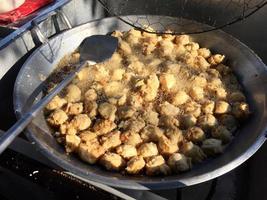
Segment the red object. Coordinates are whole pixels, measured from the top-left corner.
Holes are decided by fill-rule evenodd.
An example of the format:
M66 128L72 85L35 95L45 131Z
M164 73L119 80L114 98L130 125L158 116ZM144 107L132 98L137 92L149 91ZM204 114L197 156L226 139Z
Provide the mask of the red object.
M25 17L42 7L52 2L54 0L25 0L25 2L19 7L11 11L4 13L0 14L0 24L2 24L7 25L7 24L15 22Z

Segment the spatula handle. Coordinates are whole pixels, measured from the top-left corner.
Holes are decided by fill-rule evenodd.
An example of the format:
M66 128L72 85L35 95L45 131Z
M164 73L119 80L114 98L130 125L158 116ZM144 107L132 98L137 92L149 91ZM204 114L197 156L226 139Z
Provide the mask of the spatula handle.
M62 81L48 94L38 102L32 106L31 110L22 116L11 128L1 135L0 140L0 155L12 142L25 128L39 112L40 111L45 107L45 105L49 103L53 98L55 96L64 88L71 82L76 75L76 73L80 71L85 64L85 62L84 62L76 68L76 70L72 72Z

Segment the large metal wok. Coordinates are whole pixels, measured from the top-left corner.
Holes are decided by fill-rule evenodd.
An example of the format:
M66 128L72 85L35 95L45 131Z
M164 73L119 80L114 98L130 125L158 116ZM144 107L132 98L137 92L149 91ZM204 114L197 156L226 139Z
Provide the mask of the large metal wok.
M163 177L129 176L107 171L98 166L85 163L75 156L71 155L66 155L63 148L56 141L46 123L42 112L34 119L25 132L29 139L36 143L42 153L54 162L63 168L82 178L99 182L117 187L143 190L150 189L155 189L174 188L187 186L203 182L212 179L230 171L245 161L257 151L266 139L265 135L267 122L266 104L267 78L267 71L266 67L257 55L246 46L231 36L221 31L220 30L191 36L203 46L209 48L214 52L219 52L225 54L227 58L227 62L233 69L245 89L252 112L253 113L249 121L241 127L235 138L223 154L196 166L190 171L182 174ZM49 41L49 45L45 44L38 48L28 59L22 67L20 72L17 78L14 90L14 105L15 111L18 117L30 106L35 99L36 95L39 94L37 100L41 95L42 82L39 76L48 76L56 66L60 59L67 54L75 50L82 40L87 36L95 34L105 34L117 29L120 30L128 30L130 27L116 18L107 18L88 23L72 29L54 37ZM157 19L157 16L150 17ZM201 26L199 23L194 26Z

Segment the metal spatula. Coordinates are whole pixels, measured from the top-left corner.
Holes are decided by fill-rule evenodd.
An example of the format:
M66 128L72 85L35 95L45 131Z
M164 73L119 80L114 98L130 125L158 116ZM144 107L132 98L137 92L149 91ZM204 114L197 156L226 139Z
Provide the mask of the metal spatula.
M48 94L44 97L31 108L30 111L25 114L7 131L1 136L0 141L0 154L6 149L15 138L19 135L38 113L40 111L45 107L45 105L49 103L53 98L55 96L72 81L78 71L79 72L85 65L87 61L90 64L94 64L105 61L111 57L116 50L117 46L118 46L118 42L117 38L111 36L103 35L94 35L89 37L88 37L83 40L79 47L80 57L80 65L73 71L63 80Z

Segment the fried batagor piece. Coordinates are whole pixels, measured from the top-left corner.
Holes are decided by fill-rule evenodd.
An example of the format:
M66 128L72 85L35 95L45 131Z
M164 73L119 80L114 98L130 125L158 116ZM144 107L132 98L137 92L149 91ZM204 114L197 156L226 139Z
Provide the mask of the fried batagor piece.
M149 125L145 127L144 127L140 133L140 135L143 141L146 142L155 142L159 141L159 138L163 136L163 130L157 127L158 126Z
M59 109L58 109L54 111L49 115L49 117L47 119L48 123L53 126L58 126L62 124L68 120L68 116L67 115L63 110Z
M231 132L224 126L222 125L220 125L216 127L212 130L211 134L213 138L214 137L216 139L220 139L223 143L227 143L231 141L232 137L233 137Z
M95 124L93 125L92 130L98 134L99 135L103 135L111 131L117 127L117 126L113 121L109 120L97 120Z
M104 119L108 119L112 121L116 120L115 119L115 114L117 110L117 107L109 103L105 102L106 103L101 103L98 108L98 111L100 114Z
M77 150L81 141L80 137L76 135L66 135L65 140L65 149L67 153L78 151Z
M106 153L102 156L100 160L100 164L102 164L106 169L114 171L118 171L124 167L125 166L125 162L123 158L119 155L115 153L108 152Z
M188 140L193 142L196 143L203 142L201 141L205 140L206 137L204 131L199 127L195 126L190 128L186 131L185 136L185 138Z
M215 156L213 155L221 153L223 152L222 141L217 139L211 138L209 139L204 140L201 147L206 154L210 156Z
M191 158L194 163L199 163L201 162L207 157L203 151L200 147L196 145L191 142L184 142L181 147L181 152L185 155Z
M194 115L190 114L186 114L182 116L181 117L181 125L184 129L188 129L189 128L195 126L195 125L197 122L196 116L195 118Z
M203 115L198 118L198 123L199 127L201 127L204 131L208 131L209 130L216 126L217 126L218 122L216 118L211 114L205 114L207 115Z
M143 142L139 134L134 132L128 131L124 132L121 135L121 140L123 144L131 145L133 146L137 146Z
M102 145L105 150L110 150L108 149L114 148L120 145L121 144L120 135L120 131L115 131L117 130L113 131L102 136L101 135L100 141Z
M175 153L171 155L168 160L167 163L172 170L173 171L176 173L187 171L191 169L192 167L191 158L185 156L185 155L179 153Z
M159 138L158 147L159 151L161 155L168 155L168 156L178 151L179 149L177 142L176 142L172 140L171 140L165 136L163 136Z
M180 110L179 108L173 105L166 101L164 102L160 105L159 106L159 111L161 115L174 116L178 115Z
M186 92L184 91L179 91L172 97L172 101L171 103L176 106L182 105L183 104L187 102L190 98Z
M127 162L127 166L126 169L125 169L128 174L137 174L144 168L146 163L145 162L143 158L138 156L136 156L132 158Z
M142 87L141 86L141 91L144 97L144 100L147 101L151 101L155 99L157 95L158 89L160 84L158 78L156 74L153 74L149 76L146 80L146 84Z
M80 101L81 99L81 91L79 87L73 84L69 85L65 90L65 97L64 97L67 101L67 102L71 103Z
M150 176L158 175L163 174L163 175L167 175L171 174L171 170L170 168L165 162L164 158L160 155L156 156L152 156L148 161L146 164L146 174Z
M91 164L97 163L96 162L105 152L104 148L101 146L97 140L92 140L92 142L88 143L80 143L78 149L78 153L81 159Z
M180 124L178 119L172 116L162 115L159 119L159 126L166 128L174 128L179 127L179 123Z
M61 134L77 134L78 131L81 131L86 129L90 127L91 123L91 121L89 117L85 114L81 114L74 116L72 120L70 122L66 122L66 123L60 125L60 130Z
M148 111L144 111L143 116L144 120L147 124L151 124L152 125L157 126L159 122L159 117L158 119L159 114L155 111L151 110L146 110Z
M130 145L126 144L122 144L124 145L121 145L116 148L116 152L120 155L125 159L130 159L132 157L137 156L137 151L135 147L135 146Z
M63 98L62 98L57 95L46 105L46 109L50 111L54 110L59 109L68 102Z
M140 146L137 150L138 151L138 155L143 157L146 158L156 155L158 155L158 149L156 144L152 142L148 143L145 143Z
M84 114L80 114L75 116L74 117L70 122L69 125L72 126L79 131L85 130L86 129L90 127L91 123L91 121L89 117L87 116L89 115Z
M239 120L242 120L240 121L247 119L250 114L249 105L247 103L243 102L237 102L233 104L232 114Z
M174 87L176 83L176 79L174 75L172 74L166 73L164 73L160 75L160 82L161 88L165 91L169 92Z
M179 144L184 139L183 132L177 128L171 128L166 130L165 129L165 134L169 139L172 143Z
M65 112L69 115L77 115L82 113L83 111L83 103L68 103L64 109Z
M229 113L231 110L231 106L225 101L217 101L215 107L214 113L218 114L222 114Z
M82 132L80 132L78 136L80 137L81 141L81 142L85 143L89 143L94 140L97 139L97 134L94 132L92 132L88 130Z

